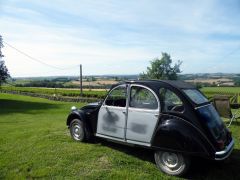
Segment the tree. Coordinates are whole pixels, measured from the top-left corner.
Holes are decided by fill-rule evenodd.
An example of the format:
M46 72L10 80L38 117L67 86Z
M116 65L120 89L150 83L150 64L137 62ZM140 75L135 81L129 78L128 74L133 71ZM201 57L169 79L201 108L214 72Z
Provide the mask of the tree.
M157 58L153 59L155 60L150 61L150 65L147 69L146 74L144 71L141 75L140 73L140 79L154 79L171 80L177 80L178 78L178 73L180 73L181 72L180 67L182 63L182 61L179 61L172 66L172 60L169 54L165 53L162 53L162 55L161 59Z
M1 48L2 50L3 46L2 36L0 34L0 87L2 83L5 82L6 82L7 78L11 77L10 76L7 68L5 65L5 62L1 59L5 56L2 54Z

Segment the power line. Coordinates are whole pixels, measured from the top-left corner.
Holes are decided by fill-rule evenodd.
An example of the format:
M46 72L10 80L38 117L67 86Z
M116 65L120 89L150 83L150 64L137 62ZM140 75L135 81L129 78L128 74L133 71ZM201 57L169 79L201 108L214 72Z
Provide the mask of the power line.
M51 71L43 72L32 73L28 74L21 74L21 76L28 76L29 77L39 75L45 74L49 74L58 72L66 70L68 70L78 68L76 67L80 65L75 65L67 68Z
M223 59L231 55L240 50L240 45L237 45L239 46L235 49L224 55L222 58Z
M2 41L2 42L11 48L22 54L27 57L33 61L40 63L46 66L48 66L55 69L63 70L64 69L51 65L46 63L38 59L33 57L22 51L13 46L8 43L4 41Z

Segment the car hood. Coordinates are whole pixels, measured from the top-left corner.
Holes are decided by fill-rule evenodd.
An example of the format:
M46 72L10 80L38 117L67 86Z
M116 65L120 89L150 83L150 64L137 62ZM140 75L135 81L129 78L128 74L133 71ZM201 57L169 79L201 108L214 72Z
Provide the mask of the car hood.
M94 109L101 106L101 103L99 102L93 102L95 103L90 103L80 108L80 110L93 109Z

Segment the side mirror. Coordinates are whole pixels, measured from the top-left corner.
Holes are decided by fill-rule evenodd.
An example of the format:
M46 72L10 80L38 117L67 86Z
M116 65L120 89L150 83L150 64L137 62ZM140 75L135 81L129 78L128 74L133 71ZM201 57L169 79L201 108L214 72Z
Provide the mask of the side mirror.
M104 104L103 103L103 100L101 100L97 103L100 105Z

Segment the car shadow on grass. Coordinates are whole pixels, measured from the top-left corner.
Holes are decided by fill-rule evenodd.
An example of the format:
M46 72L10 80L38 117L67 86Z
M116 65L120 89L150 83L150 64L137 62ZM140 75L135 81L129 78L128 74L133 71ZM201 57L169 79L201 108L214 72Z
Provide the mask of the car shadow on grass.
M188 176L189 179L219 179L240 179L240 150L238 149L234 149L231 155L227 160L221 161L212 161L204 159L196 158L193 159L193 162L189 173Z
M23 113L30 114L35 113L32 111L37 111L49 109L58 108L59 106L60 105L46 103L40 102L32 102L24 101L14 100L4 99L0 99L0 115L14 113Z
M153 163L154 163L154 154L153 156L154 151L150 149L140 148L142 147L130 146L124 145L100 139L98 139L97 138L96 143L101 143L101 145L105 146L110 148L124 153L128 155L133 156L139 159Z
M183 178L190 179L214 179L219 180L224 179L240 179L240 150L236 149L234 149L232 153L231 157L224 161L219 162L200 158L194 157L192 158L192 162L189 171ZM106 141L104 140L98 139L97 142L102 144L103 145L116 150L135 157L144 161L147 161L152 163L155 164L154 157L154 151L149 149L146 149L138 147L132 147L115 143Z

